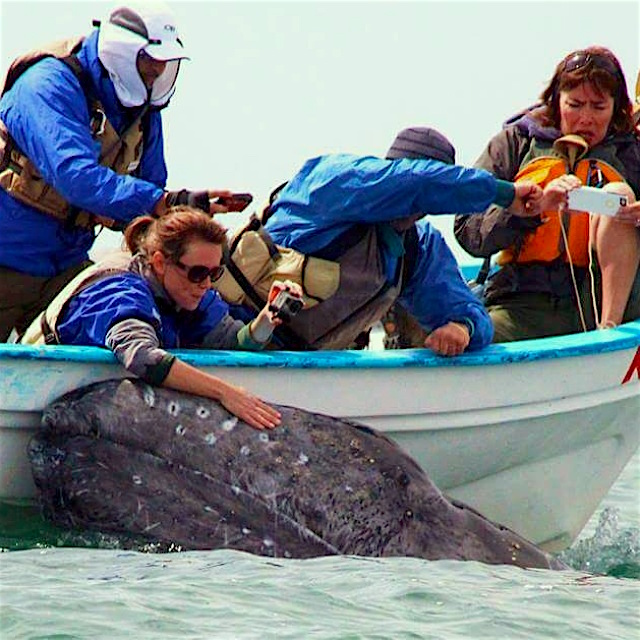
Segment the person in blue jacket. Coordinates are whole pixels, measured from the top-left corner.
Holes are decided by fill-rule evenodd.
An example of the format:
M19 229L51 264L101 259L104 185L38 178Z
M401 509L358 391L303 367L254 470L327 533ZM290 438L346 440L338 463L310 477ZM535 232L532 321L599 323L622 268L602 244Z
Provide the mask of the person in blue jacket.
M459 211L481 211L490 203L507 203L513 208L534 211L542 190L529 183L514 184L497 179L489 172L452 165L454 148L445 137L431 128L415 127L400 131L385 159L341 154L327 155L308 160L294 177L272 196L272 202L263 216L264 227L275 244L295 249L303 254L338 261L340 265L340 285L335 294L304 310L291 320L285 331L280 328L275 332L284 347L322 349L349 348L359 334L378 322L397 299L428 333L423 345L440 355L451 356L490 344L492 337L492 325L482 303L473 295L458 268L455 258L438 230L432 227L424 216Z
M266 303L249 325L230 317L227 305L210 286L225 272L221 262L225 229L202 211L185 205L172 208L160 218L139 217L125 229L125 241L130 252L106 258L78 274L34 321L23 336L22 343L81 345L108 348L129 372L153 385L160 385L218 400L226 409L257 429L272 428L279 424L280 415L278 411L248 391L189 365L167 350L193 348L258 350L264 348L281 320ZM274 292L286 287L296 295L300 289L292 282L275 281Z
M87 37L60 43L18 58L9 69L0 100L0 342L7 340L13 328L21 335L34 317L76 273L88 265L88 254L100 225L122 230L134 217L145 214L162 214L168 206L182 203L195 205L210 213L227 210L211 201L215 195L228 195L229 191L165 192L166 174L160 109L167 105L174 91L180 64L186 55L171 12L163 5L141 3L138 8L120 7L112 11L107 21Z

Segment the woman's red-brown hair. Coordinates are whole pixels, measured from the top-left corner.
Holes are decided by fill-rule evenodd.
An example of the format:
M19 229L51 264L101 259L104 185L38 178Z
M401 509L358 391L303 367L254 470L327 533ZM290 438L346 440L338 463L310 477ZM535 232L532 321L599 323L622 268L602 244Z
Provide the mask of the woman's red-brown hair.
M545 108L541 111L541 118L546 126L560 127L560 111L559 102L560 92L570 90L586 82L590 83L594 89L604 95L611 95L614 99L614 109L609 128L609 133L621 134L633 131L633 107L628 94L625 77L621 66L617 58L609 49L598 46L592 46L570 53L558 64L551 80L541 96Z
M158 250L171 260L179 260L186 251L189 244L196 239L218 245L224 244L227 230L208 215L197 209L182 205L172 208L159 218L144 216L134 219L126 228L124 234L124 241L126 246L132 254L141 253L149 257Z

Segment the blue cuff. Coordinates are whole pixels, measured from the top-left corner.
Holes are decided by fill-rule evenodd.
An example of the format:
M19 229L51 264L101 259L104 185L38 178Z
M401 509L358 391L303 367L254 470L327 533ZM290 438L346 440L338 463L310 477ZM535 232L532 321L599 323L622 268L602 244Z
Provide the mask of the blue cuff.
M473 321L466 317L465 318L452 320L452 322L457 322L455 323L461 324L467 327L469 334L470 339L474 336L475 325Z
M510 182L498 179L497 181L496 195L494 199L495 204L503 208L507 208L512 204L515 197L515 186Z
M254 339L251 333L250 324L246 324L238 331L237 335L238 345L239 349L243 350L256 351L264 349L267 343L262 343Z

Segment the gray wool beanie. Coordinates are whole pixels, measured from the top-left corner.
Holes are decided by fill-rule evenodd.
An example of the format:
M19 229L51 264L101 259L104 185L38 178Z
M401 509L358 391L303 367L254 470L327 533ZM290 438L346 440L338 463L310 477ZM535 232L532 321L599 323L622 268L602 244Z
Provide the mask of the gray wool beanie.
M455 164L455 149L449 140L443 135L434 129L427 127L413 127L404 129L398 133L393 143L386 154L386 159L398 159L402 158L419 159L433 159L449 164Z

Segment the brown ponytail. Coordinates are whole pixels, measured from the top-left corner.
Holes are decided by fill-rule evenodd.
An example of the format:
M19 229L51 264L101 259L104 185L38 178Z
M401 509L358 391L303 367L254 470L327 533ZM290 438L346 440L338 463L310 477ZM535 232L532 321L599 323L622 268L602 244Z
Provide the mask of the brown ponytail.
M144 241L144 237L155 220L152 216L142 216L141 217L135 218L126 228L124 232L124 243L127 249L133 254L140 252L141 245Z
M124 240L127 247L132 253L141 253L149 257L158 250L169 258L177 260L185 253L187 245L194 240L200 240L218 245L223 244L226 236L226 229L206 214L198 209L184 205L180 205L171 208L159 218L144 216L137 218L128 225L124 233Z

